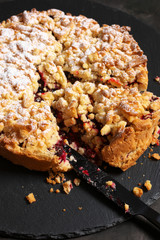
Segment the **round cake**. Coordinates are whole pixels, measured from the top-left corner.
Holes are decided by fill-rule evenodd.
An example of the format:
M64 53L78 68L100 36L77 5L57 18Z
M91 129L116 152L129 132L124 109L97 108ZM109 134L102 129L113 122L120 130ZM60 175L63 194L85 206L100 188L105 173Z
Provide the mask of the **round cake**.
M34 9L30 11L25 11L17 16L13 16L0 24L0 151L0 155L16 164L21 165L32 170L46 171L50 169L54 171L68 171L71 167L66 153L63 148L63 144L68 144L79 152L98 164L101 159L115 167L125 170L134 165L136 161L151 143L156 145L159 131L158 123L160 118L160 98L146 91L148 83L147 58L134 39L129 33L130 28L125 26L121 27L117 25L110 26L106 25L101 26L94 20L81 15L76 17L55 9L41 12Z

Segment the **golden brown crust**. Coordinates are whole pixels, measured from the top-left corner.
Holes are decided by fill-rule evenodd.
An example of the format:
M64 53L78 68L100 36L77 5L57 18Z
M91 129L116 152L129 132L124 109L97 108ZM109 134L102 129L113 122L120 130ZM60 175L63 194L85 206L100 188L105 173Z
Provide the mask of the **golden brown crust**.
M9 160L14 164L22 166L31 170L42 171L47 171L51 169L56 172L61 171L67 171L71 169L71 166L67 160L65 164L60 162L60 158L57 156L53 154L50 154L46 155L46 152L42 152L38 151L38 152L29 151L26 149L22 149L19 147L11 148L11 145L7 145L2 141L0 141L0 155Z
M133 122L133 127L127 127L124 132L121 133L115 137L112 141L109 146L105 146L102 150L102 156L104 161L108 163L112 166L121 168L124 171L136 164L137 159L140 157L150 144L152 140L153 133L155 129L155 127L158 122L159 118L157 118L152 121L151 119L143 120L137 119L137 120Z

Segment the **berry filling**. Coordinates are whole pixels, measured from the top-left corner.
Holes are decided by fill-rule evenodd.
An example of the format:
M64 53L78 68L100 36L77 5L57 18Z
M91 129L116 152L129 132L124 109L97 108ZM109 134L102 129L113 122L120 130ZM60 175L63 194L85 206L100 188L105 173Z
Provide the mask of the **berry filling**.
M41 102L43 100L41 96L42 93L42 95L45 94L47 92L53 92L60 89L61 88L60 84L56 83L54 83L54 87L51 89L47 86L47 82L46 81L43 73L39 71L38 72L40 76L40 80L38 82L39 86L36 94L35 95L34 101L39 102Z

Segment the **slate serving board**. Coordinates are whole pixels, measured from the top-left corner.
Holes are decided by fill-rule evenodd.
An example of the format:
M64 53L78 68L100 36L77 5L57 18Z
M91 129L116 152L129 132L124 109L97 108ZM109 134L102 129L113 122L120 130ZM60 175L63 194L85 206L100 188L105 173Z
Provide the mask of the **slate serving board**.
M69 195L62 193L57 194L48 192L51 186L46 183L47 173L43 173L31 171L19 166L14 165L0 157L0 235L13 237L41 239L45 238L60 239L79 236L99 231L106 228L116 225L127 220L126 216L111 202L107 200L99 193L82 181L80 187L74 187ZM150 80L148 89L158 95L160 95L160 85L153 80L160 72L160 36L151 28L140 22L131 16L121 12L96 3L92 3L86 0L51 0L39 1L35 0L23 1L18 0L0 4L0 21L20 12L26 9L29 10L34 7L40 10L45 10L51 8L57 8L76 15L81 14L95 19L101 24L105 23L110 24L128 25L132 27L132 33L149 59L148 63L149 75ZM152 190L143 194L142 199L145 203L150 204L160 197L160 161L155 161L148 158L149 148L138 161L136 166L130 168L127 172L123 172L117 169L111 168L107 168L107 172L109 173L130 190L139 183L143 184L145 180L150 179L153 185ZM24 198L32 191L37 199L36 203L29 205ZM74 179L77 175L73 172L65 174L68 179ZM160 152L159 147L155 147L154 152ZM66 211L62 212L65 207ZM78 209L82 206L82 210Z

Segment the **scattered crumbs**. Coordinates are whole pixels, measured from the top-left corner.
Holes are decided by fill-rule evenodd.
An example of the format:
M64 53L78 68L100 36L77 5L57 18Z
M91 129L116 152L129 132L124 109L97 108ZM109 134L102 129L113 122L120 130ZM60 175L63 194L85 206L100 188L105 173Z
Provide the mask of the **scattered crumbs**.
M152 187L152 185L150 181L151 180L146 180L144 184L144 185L148 191L150 191Z
M73 183L76 185L74 186L79 186L81 181L80 179L76 178L73 180Z
M112 181L107 181L106 184L107 188L108 186L114 189L116 188L116 184Z
M71 190L73 187L71 180L69 180L63 183L63 189L66 194L69 194Z
M62 211L65 212L66 212L66 211L65 207Z
M141 183L138 183L138 186L141 186Z
M158 76L156 76L154 80L160 83L160 77Z
M145 174L141 175L144 177L145 177Z
M58 189L57 188L55 192L57 193L60 193L60 190Z
M128 175L128 179L131 179L130 175L129 177Z
M129 205L125 203L124 205L125 213L129 212Z
M104 170L108 169L107 168L107 166L104 166Z
M78 207L78 208L81 212L82 208L82 207Z
M133 190L134 195L140 198L143 194L143 190L142 189L138 187L134 187Z
M157 153L155 153L151 155L151 157L157 160L160 160L160 155Z
M148 157L151 158L151 154L149 152Z
M49 192L50 190L50 193L54 192L54 189L52 188L50 188Z
M143 165L143 162L141 162L141 165Z
M60 172L54 173L50 170L49 173L49 177L46 178L47 183L54 185L57 184L62 183L65 179L65 177L63 173L58 173Z
M153 150L154 149L150 148L150 152L153 152Z
M30 204L34 202L36 202L36 200L33 193L30 193L30 194L26 196L26 198Z

